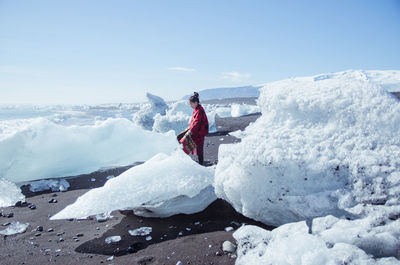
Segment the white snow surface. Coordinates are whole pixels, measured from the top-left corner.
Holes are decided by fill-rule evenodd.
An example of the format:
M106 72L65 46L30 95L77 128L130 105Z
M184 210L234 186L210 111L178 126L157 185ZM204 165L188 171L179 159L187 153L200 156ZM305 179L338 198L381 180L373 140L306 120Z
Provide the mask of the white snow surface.
M25 201L25 197L22 193L20 188L18 187L13 183L9 181L4 179L0 179L0 207L5 207L12 206L19 201Z
M69 126L59 125L43 118L38 118L30 122L28 126L22 127L18 130L8 134L0 140L0 176L16 183L45 178L56 178L93 172L103 167L122 166L138 161L144 161L160 152L170 152L178 146L173 133L160 134L143 130L127 119L109 119L97 122L93 125L85 125L81 126L73 125Z
M364 225L362 228L358 228L356 223L351 224L350 235L343 233L343 229L336 229L324 226L318 226L321 230L315 233L309 233L309 228L304 220L300 222L285 224L271 231L265 230L259 227L249 225L239 228L233 235L238 244L236 265L245 265L268 264L284 265L328 264L400 264L400 261L393 257L375 256L368 252L370 246L379 246L382 242L386 245L390 245L391 249L394 250L395 244L391 243L396 240L392 237L387 238L385 233L363 231ZM352 221L343 220L338 221L332 216L328 216L317 221L325 224L342 226L344 225L335 223L340 222L352 223ZM327 239L324 233L330 235L334 241ZM341 238L352 238L351 243L347 240ZM361 232L358 237L357 232ZM369 234L366 238L364 234Z
M8 235L13 235L26 232L27 229L29 225L29 223L24 224L17 221L13 221L6 229L0 231L0 235L5 235L10 236Z
M375 82L371 82L364 71L349 71L340 73L288 79L268 84L262 88L258 103L263 115L255 122L247 127L240 143L220 146L219 155L215 176L215 189L217 196L230 202L236 210L247 216L268 224L276 225L308 219L329 214L340 216L347 210L359 204L372 205L399 205L400 199L400 105L398 100Z
M180 213L190 214L201 211L216 199L212 185L213 181L214 169L202 167L195 162L181 150L177 150L169 155L161 153L156 155L141 165L131 168L115 178L108 180L103 187L93 189L78 198L76 202L70 205L52 217L51 220L73 218L85 218L89 216L105 212L110 212L114 210L133 209L135 213L144 216L150 216L165 217Z

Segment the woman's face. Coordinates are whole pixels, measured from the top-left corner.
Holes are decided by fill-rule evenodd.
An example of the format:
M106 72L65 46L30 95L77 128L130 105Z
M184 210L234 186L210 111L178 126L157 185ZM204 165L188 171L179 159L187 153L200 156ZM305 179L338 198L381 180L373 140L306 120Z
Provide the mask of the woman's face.
M193 102L189 101L190 106L194 109L198 106L198 103L197 102Z

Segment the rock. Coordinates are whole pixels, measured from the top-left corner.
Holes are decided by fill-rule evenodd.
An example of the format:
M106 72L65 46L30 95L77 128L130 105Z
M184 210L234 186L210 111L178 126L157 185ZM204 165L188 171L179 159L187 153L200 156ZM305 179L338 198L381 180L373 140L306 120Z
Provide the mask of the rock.
M55 197L59 196L55 193L51 195L53 196L51 197Z
M65 240L63 238L59 238L59 242L63 242Z
M36 205L32 204L28 206L29 209L34 210L36 209Z
M43 231L43 226L37 226L36 229L36 231L41 232Z
M134 248L130 246L130 248L129 246L126 250L127 253L134 253Z
M236 248L236 246L232 243L229 241L224 241L222 245L222 250L225 252L231 253L235 252Z
M60 236L66 233L64 232L60 232L55 235Z
M22 207L27 205L27 203L26 202L18 201L15 203L15 207Z
M10 222L5 222L7 223L3 223L2 226L7 226L11 224Z
M41 236L41 233L36 233L35 235L36 237Z
M55 230L52 228L50 228L46 231L49 232L53 232Z
M178 265L182 265L184 264L180 261L179 261L175 264Z
M50 203L55 203L59 202L55 199L53 198L48 201Z
M83 233L79 233L75 235L78 237L83 237L85 235Z
M11 213L9 213L5 215L7 218L11 218L15 216L14 215L11 211Z

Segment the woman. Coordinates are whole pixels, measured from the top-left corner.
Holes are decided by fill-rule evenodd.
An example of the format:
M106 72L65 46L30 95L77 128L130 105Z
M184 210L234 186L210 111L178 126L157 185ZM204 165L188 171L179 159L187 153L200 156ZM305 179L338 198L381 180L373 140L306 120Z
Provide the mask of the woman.
M178 141L183 144L183 149L187 154L192 153L198 156L198 161L201 166L204 162L204 139L207 134L208 136L208 120L205 112L203 108L200 104L199 98L199 94L194 91L194 95L189 98L189 102L190 106L194 109L190 124L188 128L177 136Z

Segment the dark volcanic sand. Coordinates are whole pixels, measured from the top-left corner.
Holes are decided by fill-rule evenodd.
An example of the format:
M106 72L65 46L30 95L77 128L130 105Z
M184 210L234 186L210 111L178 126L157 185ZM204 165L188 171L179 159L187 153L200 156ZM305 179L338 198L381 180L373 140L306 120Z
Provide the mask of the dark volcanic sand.
M4 214L14 212L14 218L0 217L0 230L7 228L1 224L14 221L30 224L26 233L0 238L0 265L9 264L46 264L50 263L69 264L175 264L180 261L184 264L235 264L235 255L224 253L221 248L224 241L228 240L235 243L231 232L225 232L224 228L230 226L236 229L244 223L257 225L268 229L272 228L238 214L229 204L222 200L217 200L202 212L190 215L181 214L166 218L145 218L133 215L131 211L120 212L116 211L112 213L113 218L101 223L92 218L84 220L64 220L50 221L49 217L66 207L91 188L103 186L110 174L116 176L135 165L99 171L89 174L67 178L72 187L66 192L51 192L31 193L26 185L22 187L28 204L35 204L38 208L32 211L28 206L0 208L0 212ZM205 142L205 158L207 165L216 164L219 144L239 142L237 138L227 135L231 131L245 128L250 122L254 122L260 115L256 114L237 118L224 118L215 120L220 131L209 135ZM152 239L148 241L143 237L129 235L128 231L143 226L149 226L153 228L151 235ZM105 237L120 235L122 240L116 243L106 244ZM43 232L35 231L38 225L43 226ZM57 203L48 203L51 198L57 199ZM113 261L106 259L114 255ZM53 232L47 232L51 227ZM90 178L95 178L94 183Z

